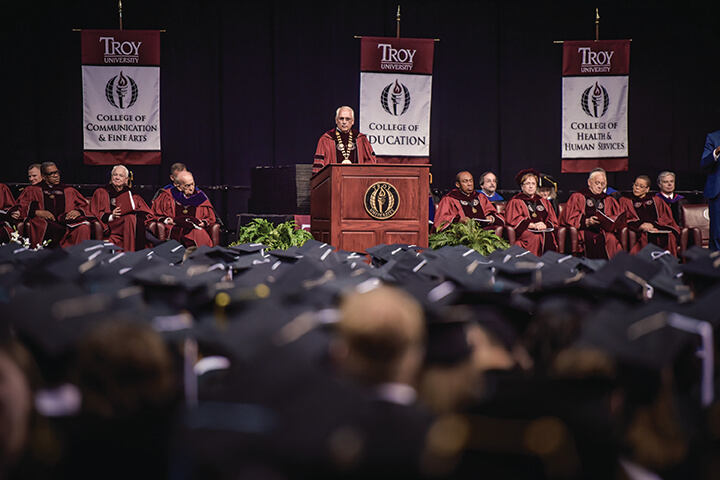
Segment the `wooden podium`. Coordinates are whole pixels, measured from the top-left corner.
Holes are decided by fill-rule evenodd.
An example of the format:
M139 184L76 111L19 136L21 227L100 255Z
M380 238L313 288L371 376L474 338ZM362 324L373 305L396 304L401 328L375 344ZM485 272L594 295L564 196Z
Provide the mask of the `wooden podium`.
M311 177L311 231L315 239L329 244L342 250L363 252L367 248L380 244L404 243L427 247L428 241L429 177L430 165L382 164L329 164Z

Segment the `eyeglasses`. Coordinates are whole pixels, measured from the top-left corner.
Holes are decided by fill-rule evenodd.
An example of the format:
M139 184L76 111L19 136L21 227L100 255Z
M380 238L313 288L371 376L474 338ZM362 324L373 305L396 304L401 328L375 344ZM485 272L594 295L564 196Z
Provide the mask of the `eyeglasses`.
M534 186L538 184L535 182L525 182L521 184L523 185L521 186Z
M44 174L48 176L60 175L60 170L55 170L57 171L47 172Z

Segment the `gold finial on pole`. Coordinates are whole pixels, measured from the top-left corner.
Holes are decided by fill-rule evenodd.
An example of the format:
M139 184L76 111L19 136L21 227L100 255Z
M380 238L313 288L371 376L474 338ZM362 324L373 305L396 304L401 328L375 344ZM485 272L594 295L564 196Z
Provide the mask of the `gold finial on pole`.
M600 20L599 14L599 10L600 9L596 8L595 25L595 41L598 42L599 40L599 18Z
M400 9L400 5L398 4L396 16L396 38L400 38L400 26L401 18Z
M119 18L119 29L121 30L123 29L122 12L122 0L118 0Z

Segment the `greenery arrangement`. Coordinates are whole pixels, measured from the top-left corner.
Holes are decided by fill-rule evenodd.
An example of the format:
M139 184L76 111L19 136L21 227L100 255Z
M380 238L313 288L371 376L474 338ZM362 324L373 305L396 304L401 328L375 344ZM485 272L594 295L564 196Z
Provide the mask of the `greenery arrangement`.
M261 218L257 218L248 224L240 228L237 240L229 245L232 246L247 243L255 243L262 244L271 249L281 249L285 250L292 246L301 246L308 240L313 238L311 234L303 229L298 229L295 221L290 221L282 223L276 226L270 221Z
M445 246L451 246L462 245L472 249L480 253L485 256L498 249L505 249L510 247L509 243L496 235L493 231L483 229L481 224L473 219L469 219L466 223L456 223L441 231L430 235L429 238L429 246L433 249L438 249Z

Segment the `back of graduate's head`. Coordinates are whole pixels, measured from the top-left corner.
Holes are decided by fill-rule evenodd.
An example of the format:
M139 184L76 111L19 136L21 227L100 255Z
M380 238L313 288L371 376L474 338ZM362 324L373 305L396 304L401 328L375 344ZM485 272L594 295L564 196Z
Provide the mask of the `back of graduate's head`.
M173 398L175 383L171 355L160 336L150 327L131 322L118 316L111 321L104 322L93 328L82 338L77 348L77 361L74 376L83 397L83 410L90 415L109 418L123 418L164 405Z
M408 294L398 289L390 287L380 287L368 292L352 294L343 299L340 307L341 318L337 325L338 338L332 353L342 370L357 379L372 384L386 382L412 383L421 366L424 352L425 331L423 310L417 301Z

